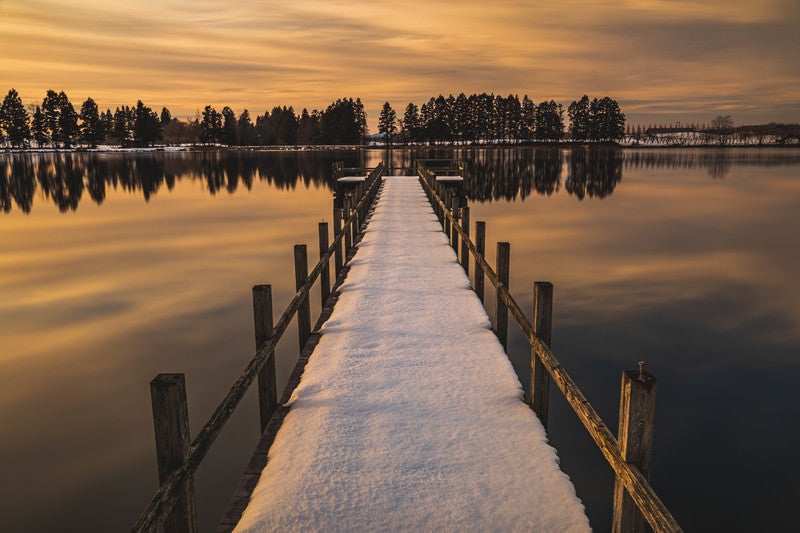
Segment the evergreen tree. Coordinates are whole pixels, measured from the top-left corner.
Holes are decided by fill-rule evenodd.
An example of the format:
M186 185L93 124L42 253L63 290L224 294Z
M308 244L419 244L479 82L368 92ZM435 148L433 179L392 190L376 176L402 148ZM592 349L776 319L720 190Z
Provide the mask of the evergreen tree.
M135 143L140 146L150 146L162 138L162 128L160 119L157 113L149 107L144 105L142 101L138 99L134 114L134 123L133 130Z
M563 107L554 101L542 101L537 107L535 135L537 139L559 141L562 139L564 130L563 117Z
M54 146L61 140L61 136L59 127L60 107L59 95L53 90L47 90L46 95L42 102L41 109L43 116L44 133L49 137Z
M213 143L221 141L222 131L222 117L211 105L206 105L202 115L202 120L200 123L200 141L206 143Z
M94 148L103 138L103 127L96 102L92 98L89 98L82 104L80 114L81 126L80 131L83 139L90 147Z
M391 145L394 135L397 131L396 118L396 113L392 108L388 101L383 104L379 119L378 129L381 134L385 136L386 141Z
M47 141L45 122L45 118L40 106L37 105L32 119L31 126L32 134L38 145L40 146L46 143Z
M17 147L23 146L30 138L30 129L28 123L28 113L24 106L16 90L12 88L8 93L0 106L0 129L5 130L5 135L12 146Z
M301 145L309 145L318 144L320 135L319 128L320 116L318 110L313 110L311 114L304 108L301 113L298 125L297 138L297 143Z
M359 99L355 101L351 98L343 98L331 103L321 115L320 128L321 141L325 144L339 144L348 145L361 144L363 138L366 133L366 117Z
M536 115L536 107L533 101L525 94L522 101L522 121L520 137L524 140L531 140L535 137Z
M79 133L78 122L79 116L63 90L58 95L59 107L58 128L60 132L61 140L65 148L70 148L72 143Z
M569 129L572 140L578 141L587 140L590 136L591 125L590 122L590 103L587 95L584 95L579 101L573 101L568 108L568 115L570 122L570 127Z
M223 126L222 137L222 142L229 146L235 146L239 144L239 140L237 124L237 120L234 112L229 106L225 106L222 111Z
M401 123L401 127L406 141L414 142L419 140L419 126L420 124L418 107L411 101L406 107Z
M170 112L166 107L162 107L162 109L160 115L160 120L162 129L172 121L172 117Z
M240 144L246 146L251 146L257 144L257 138L255 128L250 117L249 111L246 108L240 115L237 121L237 134Z

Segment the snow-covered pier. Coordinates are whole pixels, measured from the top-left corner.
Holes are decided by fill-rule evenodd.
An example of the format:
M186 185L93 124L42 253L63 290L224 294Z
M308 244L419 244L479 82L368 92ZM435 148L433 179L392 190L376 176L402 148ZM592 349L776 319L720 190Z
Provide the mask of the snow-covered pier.
M546 437L549 383L556 385L616 475L612 529L616 532L643 530L645 521L657 532L682 530L649 484L656 378L643 370L623 372L618 441L550 350L552 284L536 281L532 322L508 292L509 243L499 243L495 268L485 260L485 223L475 222L475 243L469 236L469 206L457 193L462 179L447 174L464 170L438 168L440 176L419 161L416 176L383 176L383 163L365 173L337 193L331 244L327 223L320 222L320 261L308 272L306 245L295 245L296 294L277 322L273 322L270 285L253 287L256 353L191 444L183 374L159 374L151 384L160 487L134 526L134 531L197 531L193 475L250 385L257 381L262 437L219 524L218 531L262 531L483 530L586 531L590 527L582 505ZM282 397L278 397L275 379L275 348L296 315L301 353ZM531 386L524 394L505 352L509 314L531 345ZM317 325L311 330L309 292L318 279L323 306ZM482 307L486 279L496 299L493 321ZM335 270L336 283L331 290L330 271Z
M547 443L544 429L532 410L522 401L522 388L484 311L439 224L417 177L386 177L374 211L355 254L333 313L321 329L320 340L291 399L289 411L270 449L268 462L235 531L326 531L451 530L587 531L590 526L568 477L559 470L555 451Z

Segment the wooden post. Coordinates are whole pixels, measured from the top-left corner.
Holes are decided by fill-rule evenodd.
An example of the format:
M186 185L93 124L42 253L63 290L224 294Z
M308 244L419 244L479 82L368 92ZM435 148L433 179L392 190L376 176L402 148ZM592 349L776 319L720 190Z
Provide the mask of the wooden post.
M531 348L531 356L530 392L529 397L530 405L539 418L546 431L548 427L549 396L550 378L535 348ZM535 282L533 294L534 301L533 308L533 330L536 337L549 347L551 346L552 320L553 286L551 282Z
M654 420L657 380L653 375L643 370L644 362L639 362L640 370L623 372L620 401L618 441L622 458L628 463L637 467L645 478L649 480L654 431ZM612 531L616 533L643 532L647 530L645 519L617 477L615 481Z
M342 247L344 244L342 240L336 246L334 253L335 261L335 272L337 280L341 272L343 265L343 258ZM342 233L342 229L343 209L334 209L334 225L335 237Z
M184 374L159 374L150 383L151 396L155 435L159 483L163 484L172 472L183 464L188 454L190 439L188 408ZM179 499L164 522L164 533L197 532L196 507L193 480L189 480L186 485L185 492Z
M309 337L311 331L310 304L308 294L303 299L297 311L299 348L301 353ZM295 245L294 249L296 288L298 291L306 281L308 274L307 252L306 245Z
M252 288L252 295L254 315L254 325L256 350L260 349L273 335L273 318L271 285L257 285ZM276 364L274 349L268 356L265 364L258 376L258 391L261 432L263 432L277 404Z
M484 303L484 272L477 256L475 259L475 280L474 289L481 303ZM476 221L476 250L480 257L485 257L485 230L486 226L484 221Z
M451 235L450 231L450 220L448 216L447 218L447 213L450 212L451 208L450 200L450 196L445 194L444 201L446 208L443 214L443 229L449 240Z
M322 265L320 273L320 282L322 306L324 306L330 294L330 268L329 270L330 259ZM319 238L319 249L320 259L327 252L329 247L328 238L328 226L327 222L321 222L318 224Z
M500 284L508 290L509 286L510 243L505 242L497 242L497 257L496 262L497 274ZM508 313L508 309L498 290L496 300L496 309L495 332L503 348L507 350Z
M344 226L345 235L344 239L345 243L345 257L349 257L352 247L353 240L352 235L352 224L347 226L347 221L349 220L351 211L351 196L347 193L344 198L344 220L345 228Z
M461 225L464 233L464 237L461 242L461 265L468 278L469 276L469 249L467 243L470 233L470 208L467 206L462 209Z
M458 244L458 235L455 222L451 226L451 231L452 235L450 236L451 244L456 254L457 260L458 260L459 247ZM458 215L459 209L457 203L457 197L455 193L451 191L451 212L453 216L454 221L458 221Z

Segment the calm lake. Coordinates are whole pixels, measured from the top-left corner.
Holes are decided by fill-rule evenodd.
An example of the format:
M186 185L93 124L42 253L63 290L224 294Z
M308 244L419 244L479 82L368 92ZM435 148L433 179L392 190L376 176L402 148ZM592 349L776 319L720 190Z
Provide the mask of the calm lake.
M332 219L332 162L372 166L381 160L407 168L414 158L463 158L472 219L487 222L487 255L493 264L496 241L511 242L511 291L525 309L531 306L533 281L546 280L555 283L553 350L609 426L616 431L620 373L642 359L659 380L652 485L686 531L794 530L797 522L792 509L800 497L800 404L790 393L800 377L800 149L589 150L502 149L317 151L313 152L194 152L0 155L0 514L6 531L116 531L129 529L157 488L149 382L159 372L185 372L193 436L205 422L254 352L251 285L272 283L276 318L294 295L292 245L307 242L311 264L317 261L317 222ZM551 393L550 437L597 531L609 530L613 479L610 469L555 387ZM196 475L201 530L212 531L257 441L258 417L253 389L237 411ZM523 382L527 383L528 347L512 321L509 352ZM289 330L277 352L280 388L295 360L297 334ZM319 296L312 296L312 315L319 312Z

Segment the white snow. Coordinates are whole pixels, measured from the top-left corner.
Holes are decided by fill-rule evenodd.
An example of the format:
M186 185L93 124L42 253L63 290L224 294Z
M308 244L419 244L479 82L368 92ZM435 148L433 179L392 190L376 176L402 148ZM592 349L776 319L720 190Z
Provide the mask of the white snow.
M436 176L436 181L445 182L458 182L463 181L463 177L461 176Z
M366 180L367 176L346 176L337 179L338 182L362 182Z
M416 177L387 177L337 304L292 399L291 408L269 453L269 462L235 531L589 531L588 519L569 479L558 467L558 459L534 413L523 403L521 386L503 350L490 328L489 320L458 263Z

